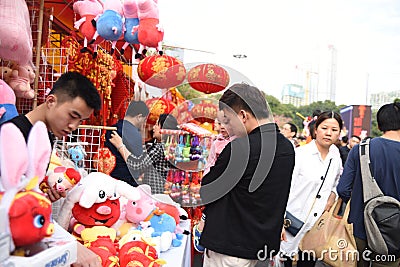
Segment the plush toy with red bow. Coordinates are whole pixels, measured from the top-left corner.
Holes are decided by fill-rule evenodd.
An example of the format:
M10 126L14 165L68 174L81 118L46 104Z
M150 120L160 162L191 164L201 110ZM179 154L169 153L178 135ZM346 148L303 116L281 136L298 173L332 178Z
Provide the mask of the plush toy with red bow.
M16 247L32 245L53 234L54 230L54 226L51 219L51 202L41 193L36 190L39 184L45 176L47 166L50 158L51 148L46 127L43 122L36 122L29 135L27 145L21 132L13 123L6 123L2 125L0 132L0 159L1 182L5 191L1 193L1 207L8 211L6 218L1 219L8 223L7 232L11 233L12 239Z
M156 48L160 55L163 55L162 48L162 42L164 35L164 31L159 22L159 15L158 0L138 0L138 9L139 25L132 29L132 34L138 33L138 38L140 45L138 52L134 58L139 59L145 56L146 50L149 47Z
M48 170L45 178L40 185L40 189L45 193L52 187L61 193L65 192L69 190L79 182L81 178L81 176L79 172L73 168L68 168L63 166L60 166L53 169L55 170Z
M87 45L88 40L92 40L93 37L97 29L93 26L92 21L94 18L103 12L103 6L101 0L83 0L81 1L76 1L73 5L73 9L81 18L74 23L74 27L80 31L84 37L84 45L80 52L87 52ZM97 45L104 41L103 37L99 37L93 44L94 56L95 58L97 55Z

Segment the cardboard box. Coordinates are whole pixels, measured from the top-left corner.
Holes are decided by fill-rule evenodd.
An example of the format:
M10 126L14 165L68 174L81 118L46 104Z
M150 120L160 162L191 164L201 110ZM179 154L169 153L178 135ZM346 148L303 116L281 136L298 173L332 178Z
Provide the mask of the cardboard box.
M27 266L32 267L50 267L69 266L77 260L77 243L76 239L72 236L60 226L55 222L55 232L52 237L46 238L41 242L49 243L49 248L35 255L28 257L11 256L6 260L0 263L0 267L23 267Z

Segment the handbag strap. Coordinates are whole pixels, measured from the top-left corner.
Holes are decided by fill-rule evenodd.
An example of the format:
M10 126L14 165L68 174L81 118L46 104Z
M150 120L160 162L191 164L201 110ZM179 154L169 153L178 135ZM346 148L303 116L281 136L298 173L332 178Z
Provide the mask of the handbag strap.
M320 196L319 194L325 181L326 177L330 167L332 160L332 159L331 157L326 171L324 176L322 178L322 182L315 197L312 205L310 209L306 218L307 220L309 216L310 215L313 208L315 204L317 199L321 197Z
M316 195L316 198L319 198L319 194L326 179L327 174L329 170L332 160L332 159L331 157L326 171L324 176L322 178L322 182Z
M367 140L363 140L360 144L359 148L360 160L361 174L362 178L363 194L364 203L368 202L371 199L380 196L384 195L381 190L377 184L375 179L372 175L371 169L370 154L370 139L368 138Z

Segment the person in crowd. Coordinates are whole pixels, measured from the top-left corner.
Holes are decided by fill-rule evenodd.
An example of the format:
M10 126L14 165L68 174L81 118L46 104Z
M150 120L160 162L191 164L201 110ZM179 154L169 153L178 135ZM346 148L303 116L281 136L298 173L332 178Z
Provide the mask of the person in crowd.
M105 146L108 147L116 158L116 163L114 168L110 175L115 178L124 181L133 186L138 186L137 181L141 173L138 169L129 169L122 155L119 151L122 149L122 145L125 145L128 150L136 156L140 156L142 153L142 133L147 117L149 113L149 109L143 101L132 101L129 105L124 118L119 120L116 124L112 125L117 128L116 133L122 137L122 143L115 147L110 141L113 131L109 130L106 132L105 139Z
M291 235L286 229L286 241L281 242L280 250L285 259L285 267L291 267L293 258L298 254L297 267L314 266L316 261L304 253L298 250L298 246L302 238L308 230L310 230L323 212L329 210L335 201L336 195L336 186L340 177L341 161L337 147L333 144L338 140L343 123L339 114L332 111L328 111L320 114L315 122L315 139L308 144L297 148L296 153L295 165L291 182L289 198L286 210L305 223L296 236Z
M174 167L165 157L164 150L165 140L162 140L161 129L165 129L178 130L176 117L168 114L160 114L159 118L153 128L153 142L144 152L141 156L135 156L123 143L121 138L116 131L112 132L111 137L109 140L115 147L122 147L118 150L121 154L121 157L125 160L129 168L135 170L140 170L144 171L144 175L142 183L150 185L153 194L157 194L164 193L164 186L169 169Z
M318 109L317 109L313 111L312 115L312 119L310 123L308 125L309 136L307 136L306 143L308 143L315 139L315 126L316 120L321 113L322 111Z
M237 136L234 140L227 144L208 173L203 177L200 191L202 202L205 206L204 212L207 217L199 244L205 248L203 267L234 266L255 266L260 258L278 252L285 209L289 192L291 177L294 165L294 149L290 142L282 135L273 120L264 97L259 89L244 83L237 83L226 90L220 99L219 108L223 115L221 122L229 128L229 134Z
M340 145L338 148L340 148L340 146L345 146L347 146L349 141L349 140L348 136L344 135L346 136L342 136L342 138L340 140Z
M361 142L361 138L360 137L356 135L352 135L347 145L339 147L339 150L342 161L342 166L344 167L349 153L350 151L354 146L355 145L360 143Z
M84 120L89 118L93 111L99 111L101 107L101 99L97 90L91 81L83 75L77 72L68 72L61 75L54 84L52 89L46 97L45 101L25 115L21 114L8 122L15 124L24 135L26 142L30 131L35 123L40 121L44 122L49 132L49 137L52 145L54 141L54 137L61 138L68 135L75 130ZM77 262L71 265L75 267L101 267L101 264L96 254L78 242ZM49 199L53 202L64 196L65 198L65 193L58 193L55 189L51 188L47 193Z
M216 133L216 135L220 134L221 124L220 120L217 118L215 118L214 122L213 129Z
M297 146L296 137L298 129L296 125L292 123L289 122L285 124L282 127L281 131L282 133L293 145L295 147Z
M377 122L379 130L383 132L382 136L370 140L370 163L372 174L377 184L385 196L390 196L400 201L400 166L397 161L400 157L400 103L396 102L384 105L377 111ZM364 210L363 191L359 152L359 145L355 145L350 151L340 180L337 187L338 196L342 198L344 202L348 202L351 198L350 204L349 223L353 223L353 231L359 255L365 255L364 251L368 248L368 245L364 223ZM375 267L382 266L389 266L398 267L400 262L399 257L394 261L381 261L390 257L377 257L373 254L367 254L372 261L368 261L361 256L357 266L371 266Z
M219 123L220 125L220 132L213 141L211 145L210 150L204 170L202 175L206 175L210 170L210 168L214 166L217 159L220 154L226 145L233 140L235 136L230 137L227 130L223 124ZM194 248L199 252L204 252L204 248L199 244L200 240L201 234L203 230L206 216L203 212L200 220L198 224L194 226L192 234L193 234L193 240ZM217 121L218 119L214 120Z

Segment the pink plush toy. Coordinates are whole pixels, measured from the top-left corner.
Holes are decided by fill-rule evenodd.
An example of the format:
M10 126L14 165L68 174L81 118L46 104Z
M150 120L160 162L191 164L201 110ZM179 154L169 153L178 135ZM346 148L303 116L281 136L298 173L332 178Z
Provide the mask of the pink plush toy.
M14 64L12 68L12 71L9 83L10 86L14 91L17 97L21 98L32 99L34 98L34 91L31 87L30 84L34 82L35 76L35 74L32 67L28 64L26 65L22 65Z
M13 118L18 115L18 113L15 105L16 103L16 97L13 90L12 90L6 82L0 79L0 124L1 124Z
M81 0L83 1L78 1L73 4L73 11L80 15L81 19L80 19L74 23L74 27L80 31L84 37L84 46L81 50L82 53L87 51L87 44L88 40L92 40L93 37L97 29L93 26L92 21L94 18L103 12L103 8L102 3L98 0ZM97 45L104 41L103 37L99 37L93 44L94 55L97 55Z
M138 10L137 4L136 0L125 0L123 5L123 9L125 18L125 31L124 36L125 42L121 49L120 54L123 55L125 50L129 44L139 44L138 35L137 30L136 33L132 34L132 29L137 26L139 25Z
M0 0L0 19L1 23L0 32L0 38L1 42L0 49L0 58L16 62L19 64L24 65L28 64L32 59L32 49L33 45L28 8L25 0Z
M138 32L138 39L140 43L140 47L135 57L138 59L146 53L144 48L150 47L158 49L160 55L162 55L162 42L164 35L164 31L159 24L159 17L158 0L138 0L138 9L139 25L132 29L132 34Z
M6 218L1 218L5 222L9 222L7 232L11 234L13 241L16 247L30 245L40 241L45 237L52 235L54 231L54 227L51 217L51 202L42 194L36 191L38 184L43 180L50 157L51 147L48 136L47 128L42 121L35 123L31 130L26 144L25 140L21 131L13 123L6 123L2 125L0 133L0 158L1 182L5 192L1 193L1 205L4 210L8 211Z
M151 189L149 185L143 184L138 187L141 197L136 201L128 201L125 208L127 221L132 222L136 224L140 224L142 228L150 227L154 229L151 237L156 237L160 236L161 238L160 251L166 251L172 246L176 247L181 245L183 236L182 232L178 233L176 222L174 218L156 207L155 201L151 195Z

